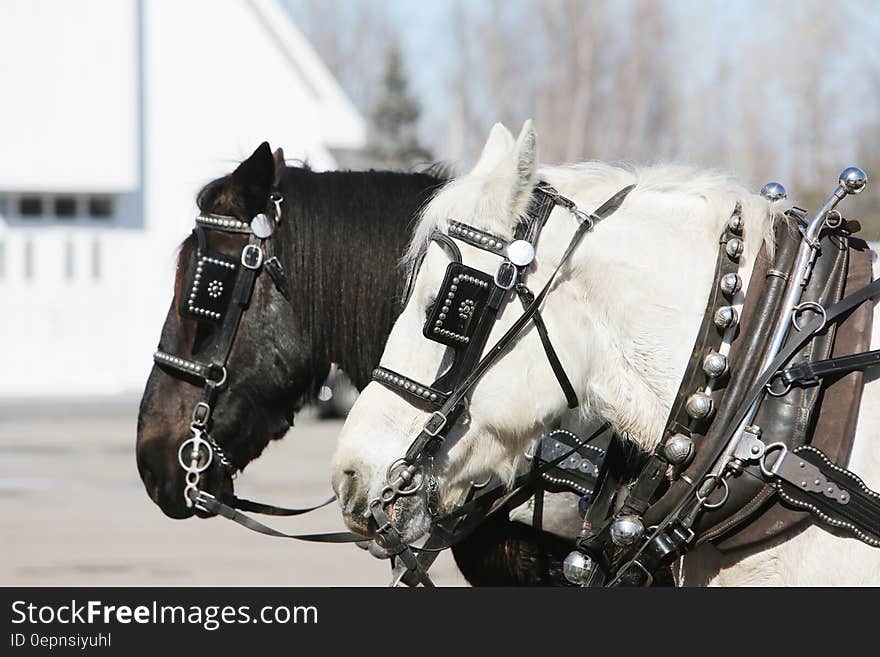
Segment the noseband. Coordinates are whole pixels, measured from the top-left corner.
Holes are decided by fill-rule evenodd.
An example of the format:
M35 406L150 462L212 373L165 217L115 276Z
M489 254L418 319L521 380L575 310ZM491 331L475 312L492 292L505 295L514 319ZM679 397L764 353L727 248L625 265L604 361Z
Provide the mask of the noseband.
M390 389L418 408L433 411L403 457L392 463L386 475L386 484L379 496L369 502L369 513L378 525L377 531L389 549L397 550L405 566L425 585L431 585L426 573L391 521L388 510L399 498L419 492L426 481L432 482L429 464L454 425L466 409L467 395L480 378L514 341L530 321L534 323L549 361L570 408L579 406L576 394L551 344L539 310L561 269L568 261L583 237L595 223L615 212L635 185L624 187L592 214L584 213L570 200L545 183L539 183L534 190L532 203L526 217L517 227L512 241L457 221L449 221L447 234L437 231L430 237L452 256L440 290L423 328L423 336L453 349L453 364L431 384L426 385L387 368L379 367L373 372L373 380ZM565 207L578 219L578 227L559 263L536 297L525 284L528 269L533 262L539 236L555 206ZM522 314L490 350L483 356L491 331L513 289L525 307ZM494 275L463 265L460 251L454 239L502 257ZM412 275L417 275L418 265Z

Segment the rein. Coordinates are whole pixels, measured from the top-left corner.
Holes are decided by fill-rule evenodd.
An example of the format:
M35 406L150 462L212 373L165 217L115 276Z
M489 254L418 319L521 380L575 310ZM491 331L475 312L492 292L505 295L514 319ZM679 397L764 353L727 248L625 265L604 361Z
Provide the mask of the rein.
M291 535L275 530L243 514L239 510L281 517L302 515L331 504L335 496L317 505L305 508L288 508L255 502L230 495L221 500L199 488L201 475L217 460L221 468L232 478L237 470L209 432L212 413L219 392L228 380L227 362L236 338L242 317L249 305L258 276L265 270L284 299L290 304L289 284L283 267L274 252L272 237L282 218L283 196L274 189L268 199L267 212L257 214L249 224L230 216L202 213L196 219L195 234L198 246L188 270L189 283L179 310L182 316L216 325L218 338L212 343L208 360L192 360L159 350L154 354L154 364L188 381L199 380L204 390L202 398L193 408L190 427L192 435L179 446L178 462L187 475L183 493L187 506L232 520L251 530L268 535L314 542L341 543L365 540L362 536L349 532ZM242 249L238 261L208 250L206 230L248 236L248 241Z

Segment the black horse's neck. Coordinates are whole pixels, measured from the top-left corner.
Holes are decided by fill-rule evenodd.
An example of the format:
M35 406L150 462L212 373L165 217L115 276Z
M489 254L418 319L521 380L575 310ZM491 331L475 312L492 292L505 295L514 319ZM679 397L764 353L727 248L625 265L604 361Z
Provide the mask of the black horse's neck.
M288 167L279 182L285 205L280 259L291 274L292 300L312 355L316 387L322 383L331 362L337 363L359 389L369 382L371 372L378 362L388 335L399 311L404 275L399 265L419 211L444 180L431 175L372 171L366 172L313 172L307 169Z

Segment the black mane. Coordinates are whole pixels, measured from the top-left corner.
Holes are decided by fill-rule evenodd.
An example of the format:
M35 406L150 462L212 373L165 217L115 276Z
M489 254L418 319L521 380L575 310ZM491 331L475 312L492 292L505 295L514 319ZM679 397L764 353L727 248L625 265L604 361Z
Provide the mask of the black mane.
M383 171L344 171L314 172L307 168L285 167L278 186L284 198L284 218L277 239L277 255L289 273L293 305L300 313L303 331L313 339L313 369L317 375L325 370L328 362L337 362L359 389L367 384L384 348L384 342L398 313L405 276L398 263L407 246L420 210L438 188L446 182L442 169L423 173L402 173ZM226 179L222 178L208 184L198 195L198 206L204 210L214 205ZM381 304L375 304L376 290L383 291ZM315 379L316 388L324 381Z

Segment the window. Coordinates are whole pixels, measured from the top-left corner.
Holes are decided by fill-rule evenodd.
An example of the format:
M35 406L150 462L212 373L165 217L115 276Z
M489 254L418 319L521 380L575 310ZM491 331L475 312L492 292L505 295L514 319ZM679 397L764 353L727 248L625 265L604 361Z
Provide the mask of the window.
M101 276L101 252L100 241L96 239L92 242L91 257L91 267L92 279L99 280Z
M24 243L24 276L25 280L32 280L34 275L34 246L32 241L29 240Z
M88 203L89 216L98 219L106 219L112 217L114 213L114 205L112 197L102 196L93 196L89 198Z
M71 241L67 241L64 246L64 271L65 279L69 281L73 280L75 271L74 262L75 254L74 245Z
M19 200L19 213L22 217L33 218L40 217L44 214L43 201L41 196L27 195L25 196L21 196Z
M58 196L54 198L54 215L58 218L66 219L74 217L76 214L76 198L73 196Z

